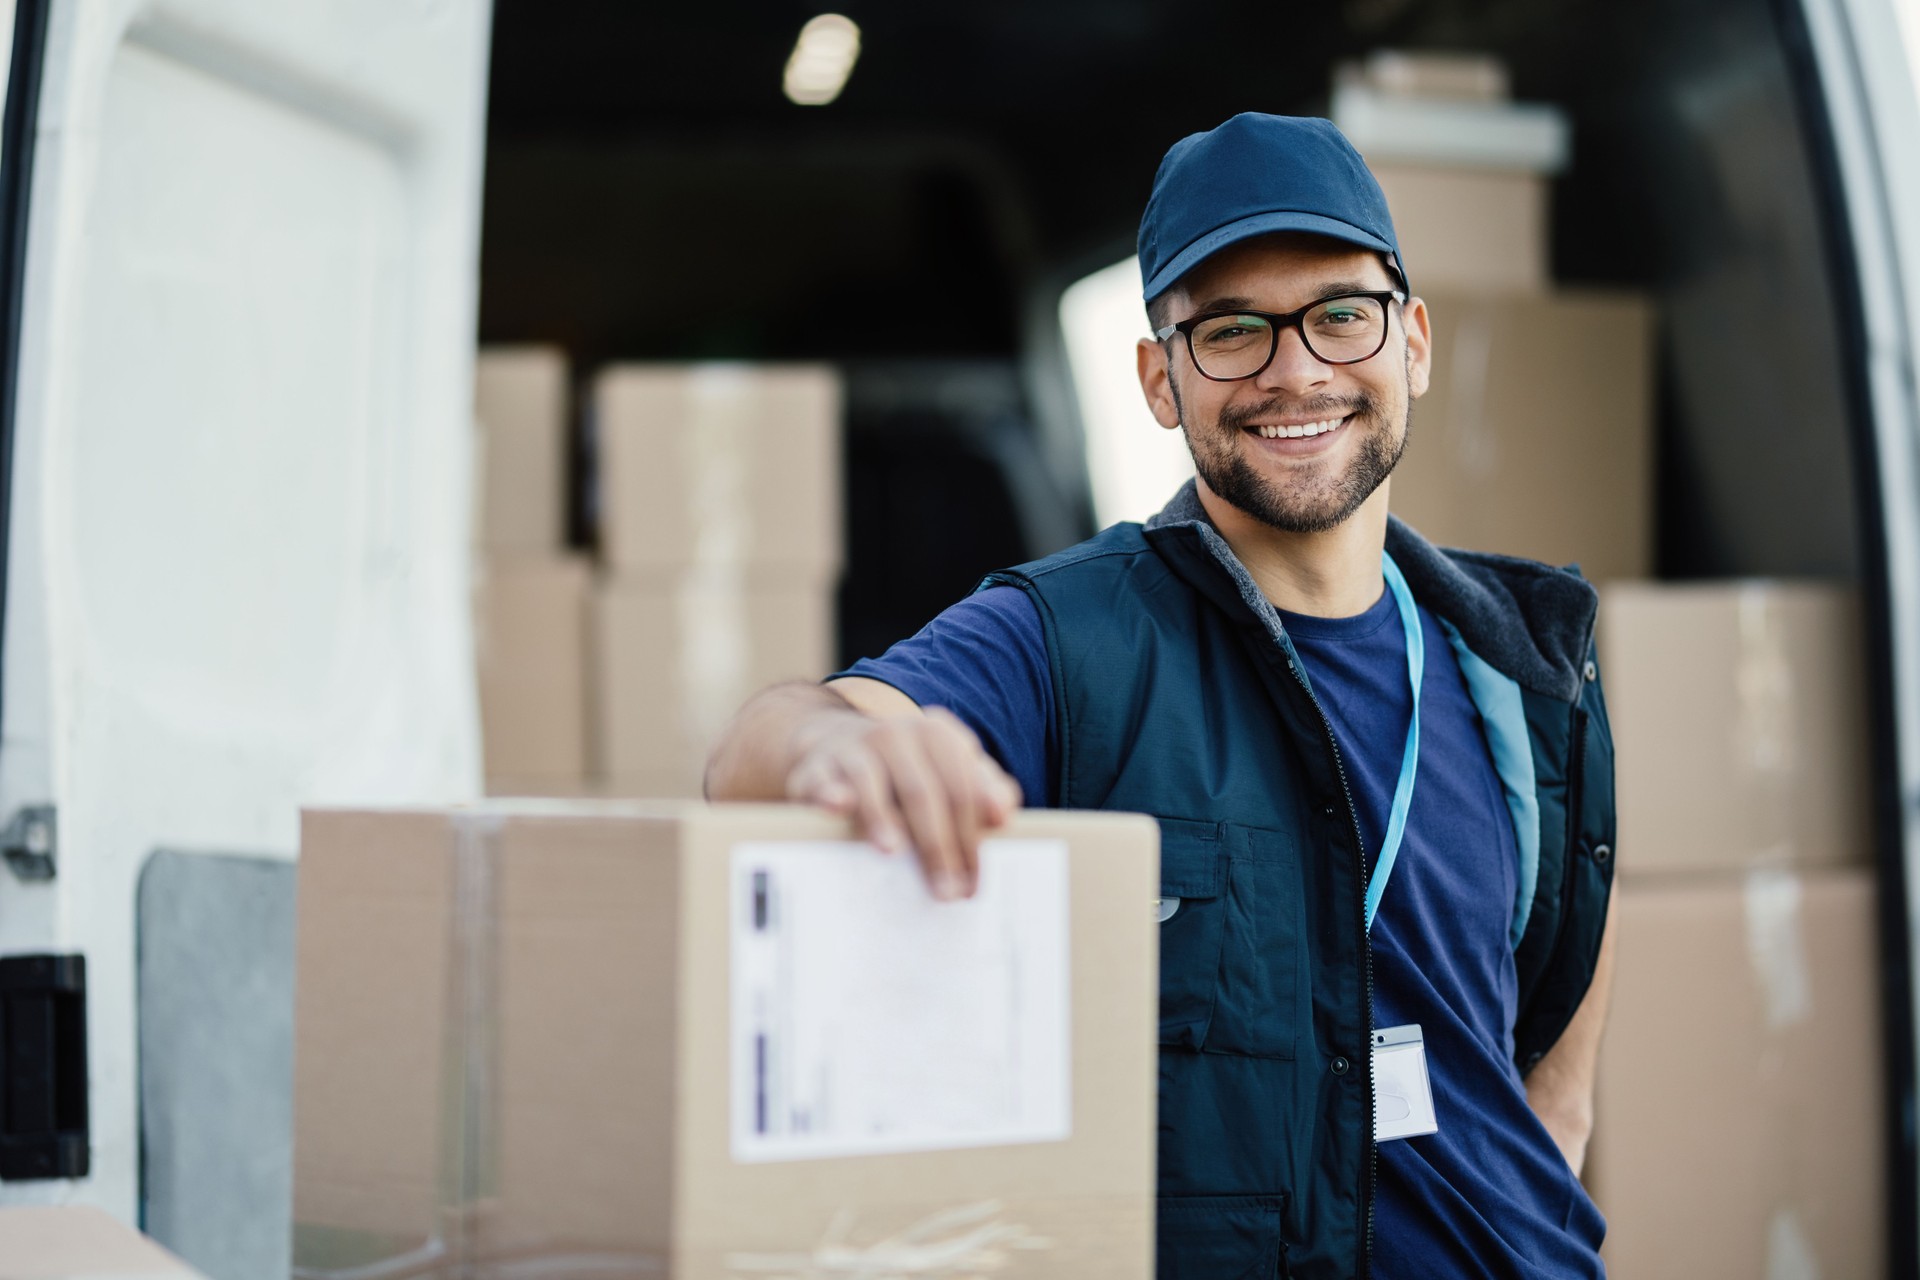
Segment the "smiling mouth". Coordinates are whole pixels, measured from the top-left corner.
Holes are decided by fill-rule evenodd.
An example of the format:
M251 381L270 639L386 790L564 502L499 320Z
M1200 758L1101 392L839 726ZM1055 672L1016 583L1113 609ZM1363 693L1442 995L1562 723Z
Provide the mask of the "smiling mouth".
M1308 438L1329 433L1337 429L1348 421L1351 415L1305 424L1285 426L1269 424L1253 424L1244 429L1270 439L1289 438Z

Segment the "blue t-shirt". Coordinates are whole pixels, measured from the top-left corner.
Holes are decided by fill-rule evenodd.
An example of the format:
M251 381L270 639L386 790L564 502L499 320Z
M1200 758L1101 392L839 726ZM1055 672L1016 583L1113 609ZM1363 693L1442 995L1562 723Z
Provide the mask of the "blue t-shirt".
M1417 1277L1588 1277L1605 1275L1597 1254L1605 1224L1529 1105L1512 1055L1518 984L1508 938L1518 873L1514 831L1480 723L1450 644L1430 614L1420 609L1426 652L1419 770L1403 843L1373 926L1375 1024L1383 1028L1413 1022L1422 1026L1440 1128L1437 1134L1380 1144L1373 1272L1389 1280ZM878 660L864 659L842 674L882 679L923 706L946 706L972 727L1033 803L1051 803L1057 749L1050 669L1038 613L1018 588L993 588L963 600ZM1384 836L1411 709L1403 628L1391 592L1356 618L1327 619L1280 613L1339 742L1370 860Z

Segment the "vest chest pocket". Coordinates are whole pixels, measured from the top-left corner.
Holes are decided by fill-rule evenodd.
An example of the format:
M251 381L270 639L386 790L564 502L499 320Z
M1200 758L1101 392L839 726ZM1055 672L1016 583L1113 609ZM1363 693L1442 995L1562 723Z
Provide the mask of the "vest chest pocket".
M1278 832L1226 824L1162 819L1159 1043L1168 1047L1291 1060L1308 1008L1302 956L1303 924L1298 871L1292 843ZM1176 897L1180 903L1169 912L1166 904Z

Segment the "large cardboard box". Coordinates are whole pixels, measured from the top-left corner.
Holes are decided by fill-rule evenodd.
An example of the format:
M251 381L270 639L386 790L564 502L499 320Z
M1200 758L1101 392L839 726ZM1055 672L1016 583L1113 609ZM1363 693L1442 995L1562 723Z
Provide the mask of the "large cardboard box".
M1427 301L1434 331L1431 389L1412 406L1409 447L1392 479L1392 510L1439 544L1519 555L1558 564L1577 562L1593 580L1649 577L1653 550L1652 311L1647 299L1619 292L1569 291L1546 296L1490 296L1427 290L1412 264L1416 289Z
M555 553L566 545L568 453L568 369L565 354L552 347L516 346L484 348L476 359L475 415L480 427L476 464L479 481L478 541L483 550L528 553Z
M591 1260L596 1275L708 1280L747 1274L928 1274L944 1258L945 1274L1146 1279L1152 1271L1158 942L1146 903L1157 893L1157 826L1134 815L1025 813L988 856L978 901L934 904L908 861L850 844L845 822L791 807L524 802L446 811L308 813L303 823L296 1045L296 1266L372 1267L402 1259L553 1275ZM818 999L826 972L860 975L839 998ZM852 1074L814 1095L815 1062ZM1017 1136L1003 1116L1054 1116ZM1004 1023L1021 1031L1006 1041L968 1029ZM833 1114L857 1088L860 1118ZM871 946L895 962L861 965Z
M594 776L614 794L699 797L705 761L722 729L753 693L782 680L818 680L835 669L833 584L819 577L690 573L664 579L608 579L595 594L592 627Z
M600 545L604 561L617 572L673 572L689 566L748 566L831 577L842 562L841 450L843 393L838 373L826 365L711 364L612 365L593 384L593 416L598 453Z
M1885 1120L1872 876L1861 870L1805 874L1770 872L1679 881L1628 877L1617 892L1617 963L1611 1014L1598 1065L1596 1120L1586 1180L1609 1224L1605 1254L1611 1274L1630 1280L1779 1276L1871 1277L1883 1274Z
M7 1280L205 1280L200 1273L145 1237L98 1208L77 1206L0 1207L0 1276Z
M1386 197L1408 275L1417 295L1438 291L1542 294L1548 287L1550 278L1548 179L1528 171L1431 165L1406 162L1377 162L1370 165Z
M1833 866L1864 862L1871 850L1869 768L1860 623L1855 593L1838 584L1753 580L1694 584L1616 583L1604 589L1598 623L1600 657L1615 745L1619 868L1629 873Z
M587 623L592 572L585 558L576 556L495 557L481 563L476 591L476 645L485 768L490 790L571 788L586 779L588 762Z

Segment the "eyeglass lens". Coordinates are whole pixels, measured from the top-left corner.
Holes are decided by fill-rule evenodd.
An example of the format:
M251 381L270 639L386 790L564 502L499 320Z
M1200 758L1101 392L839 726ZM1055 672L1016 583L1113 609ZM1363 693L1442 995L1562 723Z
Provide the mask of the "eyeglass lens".
M1382 347L1387 327L1385 307L1376 299L1361 297L1332 298L1315 306L1301 318L1300 329L1310 351L1317 357L1330 363L1347 363L1367 359ZM1250 376L1260 371L1275 353L1276 335L1272 321L1256 315L1224 315L1206 319L1191 331L1191 351L1202 372L1213 378L1230 379Z

